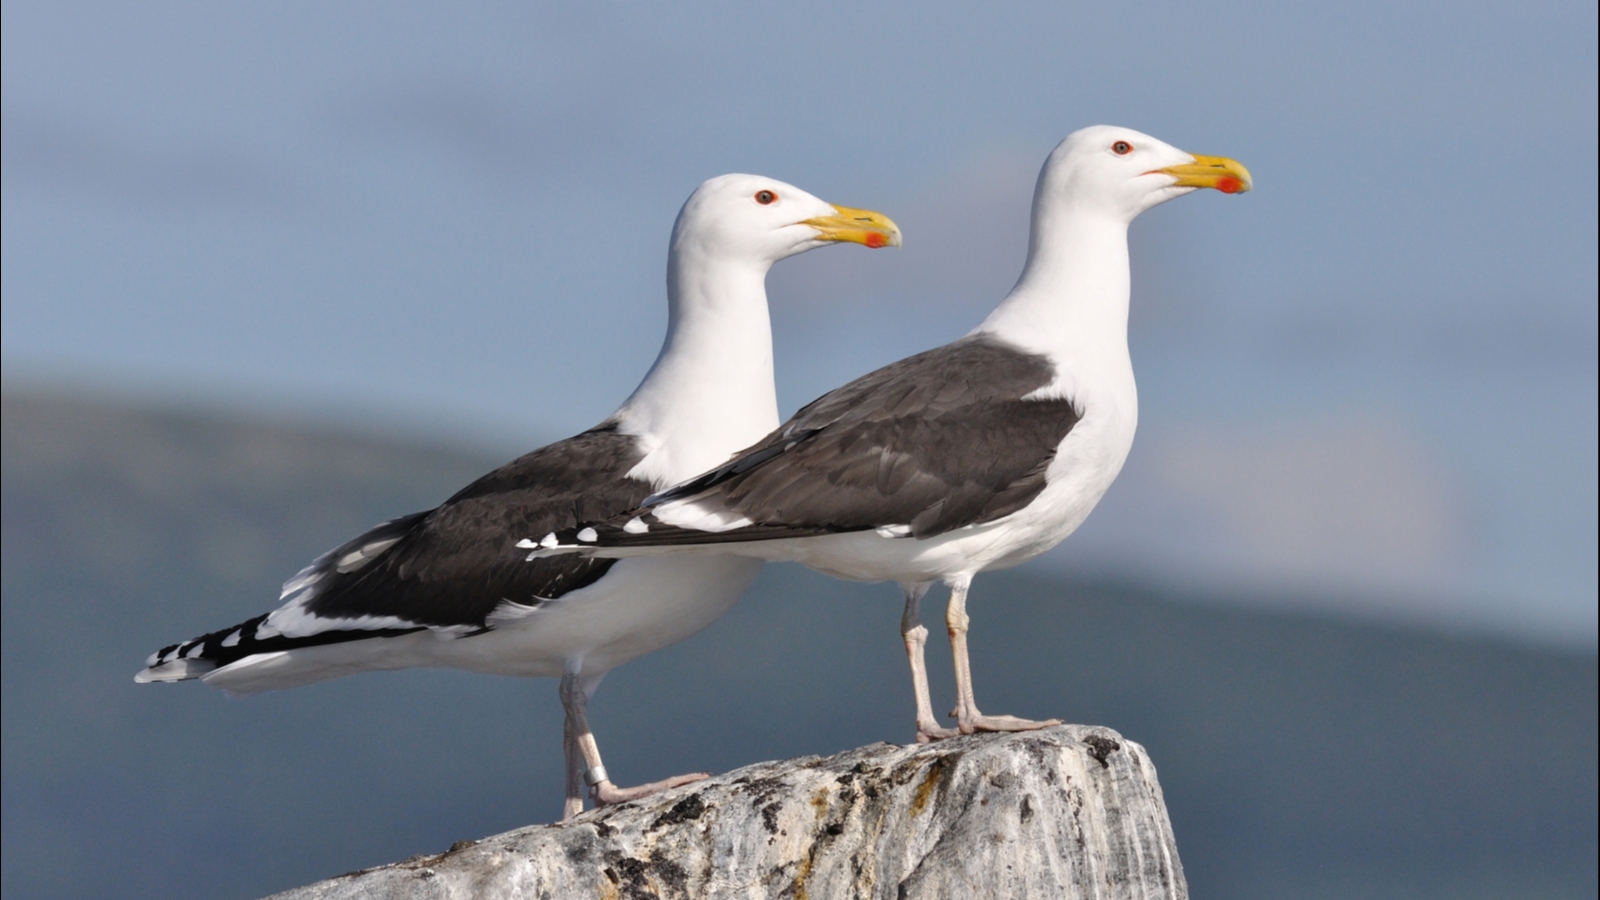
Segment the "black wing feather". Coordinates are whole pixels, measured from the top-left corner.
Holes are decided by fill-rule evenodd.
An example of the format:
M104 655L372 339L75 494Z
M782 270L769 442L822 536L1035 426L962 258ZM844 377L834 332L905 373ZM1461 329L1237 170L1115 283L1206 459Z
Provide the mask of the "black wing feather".
M764 539L910 524L914 537L928 537L1003 517L1026 506L1045 487L1045 473L1060 443L1083 413L1067 398L1023 399L1054 380L1054 365L1044 356L1028 353L988 335L976 335L889 365L817 399L766 438L725 465L649 499L650 506L691 497L749 517L753 526L701 536L706 541ZM608 527L598 544L682 543L693 532L662 526L649 519L651 531L632 535Z
M395 616L425 626L485 626L488 615L505 600L532 606L593 583L610 567L550 558L531 562L513 545L532 530L566 527L593 518L611 517L636 505L650 492L648 484L625 476L642 457L637 440L609 424L534 451L478 479L419 520L401 540L364 567L322 585L307 610L323 617Z
M532 606L595 583L616 561L572 556L528 562L514 544L524 536L614 516L640 505L650 492L649 484L626 476L643 456L637 440L610 423L534 451L474 481L437 508L393 519L322 555L290 583L301 582L312 592L305 609L334 626L309 636L257 635L266 615L159 651L158 662L179 658L202 660L219 667L256 653L410 633L420 628L337 628L337 620L392 616L418 626L488 629L487 616L505 600ZM341 572L341 562L363 548L384 542L393 542L364 561L358 559Z

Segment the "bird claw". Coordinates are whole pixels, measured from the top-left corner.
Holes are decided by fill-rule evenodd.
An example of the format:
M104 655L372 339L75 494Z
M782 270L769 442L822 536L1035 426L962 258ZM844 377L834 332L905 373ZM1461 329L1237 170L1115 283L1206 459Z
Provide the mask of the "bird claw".
M608 780L597 783L591 789L591 794L597 806L607 806L639 799L676 787L704 780L711 776L707 773L690 773L632 787L619 788Z
M917 743L926 744L958 736L961 732L956 729L946 728L930 723L928 724L919 724L916 736Z
M1008 715L989 715L976 714L959 719L959 731L963 734L970 734L978 732L1015 732L1037 730L1062 724L1060 719L1030 720Z

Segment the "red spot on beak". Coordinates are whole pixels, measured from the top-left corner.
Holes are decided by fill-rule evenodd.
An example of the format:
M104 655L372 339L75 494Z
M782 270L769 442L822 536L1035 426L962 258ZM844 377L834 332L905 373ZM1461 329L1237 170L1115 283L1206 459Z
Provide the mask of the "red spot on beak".
M1216 186L1218 190L1224 193L1229 194L1240 192L1243 186L1241 181L1237 179L1229 177L1224 177L1219 179Z
M865 240L865 245L874 249L881 248L886 245L886 239L883 235L876 233L867 233Z

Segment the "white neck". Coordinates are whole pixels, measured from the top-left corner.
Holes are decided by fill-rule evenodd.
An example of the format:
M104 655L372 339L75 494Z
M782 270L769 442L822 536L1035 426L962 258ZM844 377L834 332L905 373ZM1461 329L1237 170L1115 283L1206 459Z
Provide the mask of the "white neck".
M1128 223L1119 217L1079 208L1052 209L1050 215L1042 215L1036 202L1027 261L1016 286L974 332L990 333L1029 349L1049 355L1060 363L1066 360L1128 364L1127 337L1129 290Z
M665 486L703 472L769 433L779 424L775 386L770 323L764 284L770 260L719 260L700 247L676 245L668 267L669 324L663 347L647 376L617 413L624 432L640 436L651 450L632 474Z

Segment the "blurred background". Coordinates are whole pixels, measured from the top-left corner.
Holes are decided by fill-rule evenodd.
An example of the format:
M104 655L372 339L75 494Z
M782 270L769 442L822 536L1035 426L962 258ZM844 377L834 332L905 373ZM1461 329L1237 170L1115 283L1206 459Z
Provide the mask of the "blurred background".
M1597 389L1597 13L1593 3L1106 4L704 5L45 3L3 2L3 56L3 889L28 897L253 896L551 817L560 809L559 711L553 685L431 671L366 676L233 703L199 686L136 689L130 678L153 648L266 611L298 565L375 521L433 505L489 466L603 419L649 368L663 331L665 242L679 204L703 178L753 171L895 217L907 236L900 251L835 248L781 263L769 278L783 412L875 366L962 335L1010 288L1025 254L1029 194L1040 162L1069 130L1100 122L1136 127L1192 151L1240 158L1258 186L1242 199L1207 192L1152 210L1134 224L1132 343L1142 402L1141 432L1121 478L1078 535L1019 571L979 579L972 602L976 676L987 708L1110 725L1152 750L1195 897L1596 897ZM896 592L771 566L744 603L702 635L615 672L595 704L607 765L629 782L910 736Z

